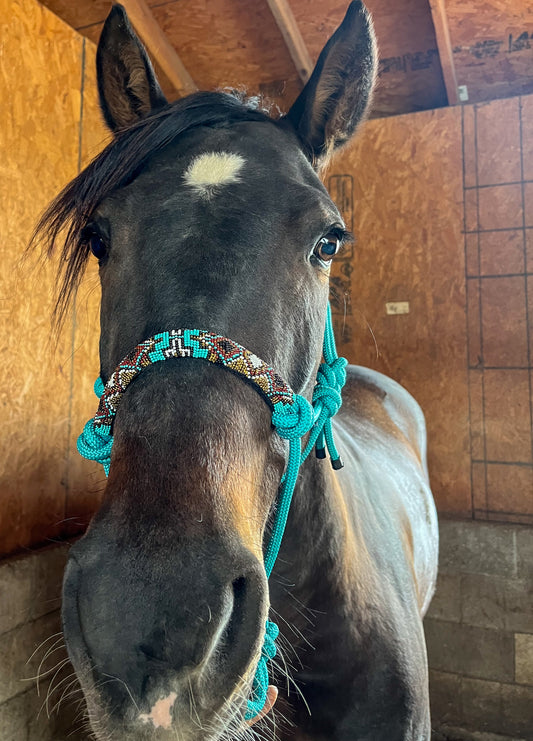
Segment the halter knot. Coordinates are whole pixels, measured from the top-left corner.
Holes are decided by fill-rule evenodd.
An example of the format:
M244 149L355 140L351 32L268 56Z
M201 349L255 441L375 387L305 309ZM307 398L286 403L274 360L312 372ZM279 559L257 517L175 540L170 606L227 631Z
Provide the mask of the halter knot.
M77 448L80 454L87 459L96 461L103 465L106 475L109 471L113 441L113 437L111 433L107 432L101 428L95 427L93 418L85 424L82 434L78 437L77 444Z
M313 392L313 404L321 402L327 411L328 417L333 417L338 411L342 404L342 399L341 392L346 380L346 373L345 368L347 361L343 358L337 358L333 363L329 364L325 363L321 363L317 375L316 385Z
M313 408L310 402L299 394L294 394L292 405L276 404L272 415L272 423L280 437L289 440L298 440L310 430L314 421L314 413Z
M334 373L337 385L337 388L340 392L344 386L346 382L346 367L348 363L347 359L343 357L337 357L334 361L327 364L327 367Z

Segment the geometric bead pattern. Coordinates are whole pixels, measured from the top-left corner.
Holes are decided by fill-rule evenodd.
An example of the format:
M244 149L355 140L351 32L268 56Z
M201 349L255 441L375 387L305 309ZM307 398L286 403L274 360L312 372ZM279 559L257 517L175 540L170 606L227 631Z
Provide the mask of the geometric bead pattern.
M141 343L121 361L109 379L100 398L98 410L93 420L93 426L110 430L123 394L130 383L142 370L153 363L171 358L188 357L205 359L212 363L223 366L252 383L273 409L278 404L293 405L295 393L271 367L247 349L232 340L220 335L201 330L191 329L178 329L159 333Z

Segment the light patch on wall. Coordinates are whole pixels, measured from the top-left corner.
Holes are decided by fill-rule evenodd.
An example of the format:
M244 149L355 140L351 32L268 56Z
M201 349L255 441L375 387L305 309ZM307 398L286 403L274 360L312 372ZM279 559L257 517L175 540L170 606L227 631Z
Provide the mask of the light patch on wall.
M245 159L238 154L225 152L210 152L195 157L184 174L184 180L190 186L201 196L209 198L216 190L220 186L240 180L238 174L245 163Z
M387 315L396 315L409 314L410 308L409 302L405 301L400 302L386 302L386 311Z

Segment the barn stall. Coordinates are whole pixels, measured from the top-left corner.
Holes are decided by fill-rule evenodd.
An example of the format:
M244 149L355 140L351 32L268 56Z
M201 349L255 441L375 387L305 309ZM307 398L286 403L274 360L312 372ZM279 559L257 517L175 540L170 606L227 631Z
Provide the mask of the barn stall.
M353 363L377 369L400 382L419 401L427 420L429 473L440 517L439 585L425 620L433 725L437 739L533 739L533 465L531 335L533 236L533 13L527 2L406 0L395 4L369 0L380 48L379 78L371 115L353 144L337 155L323 179L357 241L334 262L331 301L339 352ZM94 413L93 381L98 372L99 290L97 268L92 263L58 337L50 329L57 264L24 253L39 214L56 193L109 141L98 110L94 50L110 5L105 1L1 0L0 81L2 88L2 258L0 319L4 338L3 428L0 505L0 730L6 741L58 740L75 728L76 738L89 738L76 719L76 703L55 708L65 688L73 692L61 647L42 642L58 633L61 581L69 544L83 532L99 502L106 482L99 467L78 457L74 444L85 420ZM301 90L322 47L344 16L346 3L294 0L290 3L178 0L145 3L124 2L151 55L170 101L192 90L232 86L262 93L285 111ZM52 668L38 697L31 678ZM45 683L51 679L66 682L48 696Z

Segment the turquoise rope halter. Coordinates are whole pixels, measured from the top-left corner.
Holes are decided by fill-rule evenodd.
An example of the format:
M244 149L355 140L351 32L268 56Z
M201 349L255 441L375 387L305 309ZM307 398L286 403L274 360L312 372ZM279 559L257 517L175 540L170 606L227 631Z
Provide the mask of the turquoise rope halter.
M100 400L96 416L87 422L77 442L78 450L83 457L102 463L107 477L109 472L113 440L112 427L119 403L127 387L142 370L153 363L171 358L186 357L201 358L223 366L249 381L265 399L272 409L272 424L278 434L289 442L289 454L286 469L281 481L272 532L264 556L264 565L267 578L271 575L281 544L300 467L315 446L317 458L325 458L327 447L333 469L340 469L343 465L334 442L331 420L342 404L341 392L346 380L346 359L337 356L330 309L328 304L323 347L323 361L319 368L311 402L293 391L273 369L244 347L222 336L201 330L185 329L172 330L157 334L137 346L117 367L105 386L100 378L95 382L95 392ZM267 662L276 655L276 639L280 631L275 623L267 619L261 654L252 684L252 697L248 700L245 720L251 720L261 712L266 702L268 686L268 673ZM310 432L306 446L302 451L302 438Z

